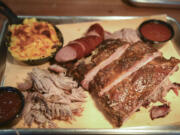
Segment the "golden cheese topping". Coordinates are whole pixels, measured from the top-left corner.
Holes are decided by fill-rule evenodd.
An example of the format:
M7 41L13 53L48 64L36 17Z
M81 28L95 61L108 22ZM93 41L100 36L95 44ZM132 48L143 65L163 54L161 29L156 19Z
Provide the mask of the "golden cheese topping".
M59 40L56 32L52 24L46 23L48 22L38 21L34 18L31 19L25 19L23 22L23 24L17 24L19 25L14 24L9 26L9 31L11 32L10 47L7 49L11 52L12 56L19 60L27 60L31 59L32 60L47 57L52 55L52 53L56 52L57 48L63 44L59 41Z

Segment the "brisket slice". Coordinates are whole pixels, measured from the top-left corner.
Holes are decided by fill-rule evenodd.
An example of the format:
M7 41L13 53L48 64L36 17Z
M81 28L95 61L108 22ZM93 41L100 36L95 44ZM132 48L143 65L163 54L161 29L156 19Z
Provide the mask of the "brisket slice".
M94 80L89 84L92 85L92 89L95 89L99 91L99 95L103 95L105 92L109 91L112 87L120 82L124 79L126 78L134 72L135 72L140 68L145 65L149 62L153 60L155 58L162 55L162 54L155 49L142 42L137 42L129 47L123 55L118 59L114 61L110 64L108 65L104 68L99 71L94 78Z
M146 101L152 97L157 93L159 93L160 88L169 75L170 75L177 70L177 65L180 61L174 58L169 59L171 60L167 60L163 57L159 57L145 65L135 72L130 75L130 76L126 78L116 85L111 88L111 89L100 96L99 94L99 90L97 88L93 88L91 84L92 89L92 94L95 96L98 101L97 103L100 105L114 125L120 127L125 120L126 120L143 105Z
M126 50L130 45L128 43L120 41L121 40L106 40L94 51L93 51L92 55L88 57L84 58L81 59L74 64L66 64L66 66L68 69L68 73L66 73L70 76L73 76L75 80L76 80L83 85L82 86L86 89L88 89L89 83L94 77L100 69L104 68L105 66L109 64L113 61L119 58Z

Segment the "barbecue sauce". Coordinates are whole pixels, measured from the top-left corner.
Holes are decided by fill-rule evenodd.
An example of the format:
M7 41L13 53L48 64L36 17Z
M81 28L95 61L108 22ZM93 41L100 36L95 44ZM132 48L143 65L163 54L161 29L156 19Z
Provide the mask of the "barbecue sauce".
M0 123L2 123L12 119L13 118L14 118L19 111L21 107L21 100L18 94L14 92L4 91L2 92L0 92Z
M170 39L172 34L171 30L165 25L160 23L153 22L149 22L149 23L144 24L141 28L140 30L142 34L146 39L154 41L158 41L160 42L165 41Z

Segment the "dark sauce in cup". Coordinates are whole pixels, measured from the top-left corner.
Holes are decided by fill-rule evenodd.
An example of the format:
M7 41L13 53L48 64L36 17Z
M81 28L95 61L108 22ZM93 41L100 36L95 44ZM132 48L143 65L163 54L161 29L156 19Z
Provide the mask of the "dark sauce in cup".
M18 112L21 106L21 101L19 97L16 93L12 92L4 92L6 91L0 93L0 123L4 122L10 119L15 116Z
M14 120L14 119L18 118L18 114L19 116L21 112L23 107L24 107L24 98L18 90L14 88L10 87L1 87L0 94L0 125L4 125L8 124Z

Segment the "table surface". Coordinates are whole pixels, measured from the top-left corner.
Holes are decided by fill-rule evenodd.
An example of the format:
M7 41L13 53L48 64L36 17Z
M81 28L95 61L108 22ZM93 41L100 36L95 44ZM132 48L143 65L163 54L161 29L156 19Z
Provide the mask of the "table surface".
M60 16L142 16L160 14L166 14L174 18L179 22L180 22L180 9L176 8L150 7L136 7L128 3L127 0L1 0L5 2L16 14L21 15L40 15L47 16L45 15ZM2 21L6 18L1 15L0 16L0 22L2 25Z

